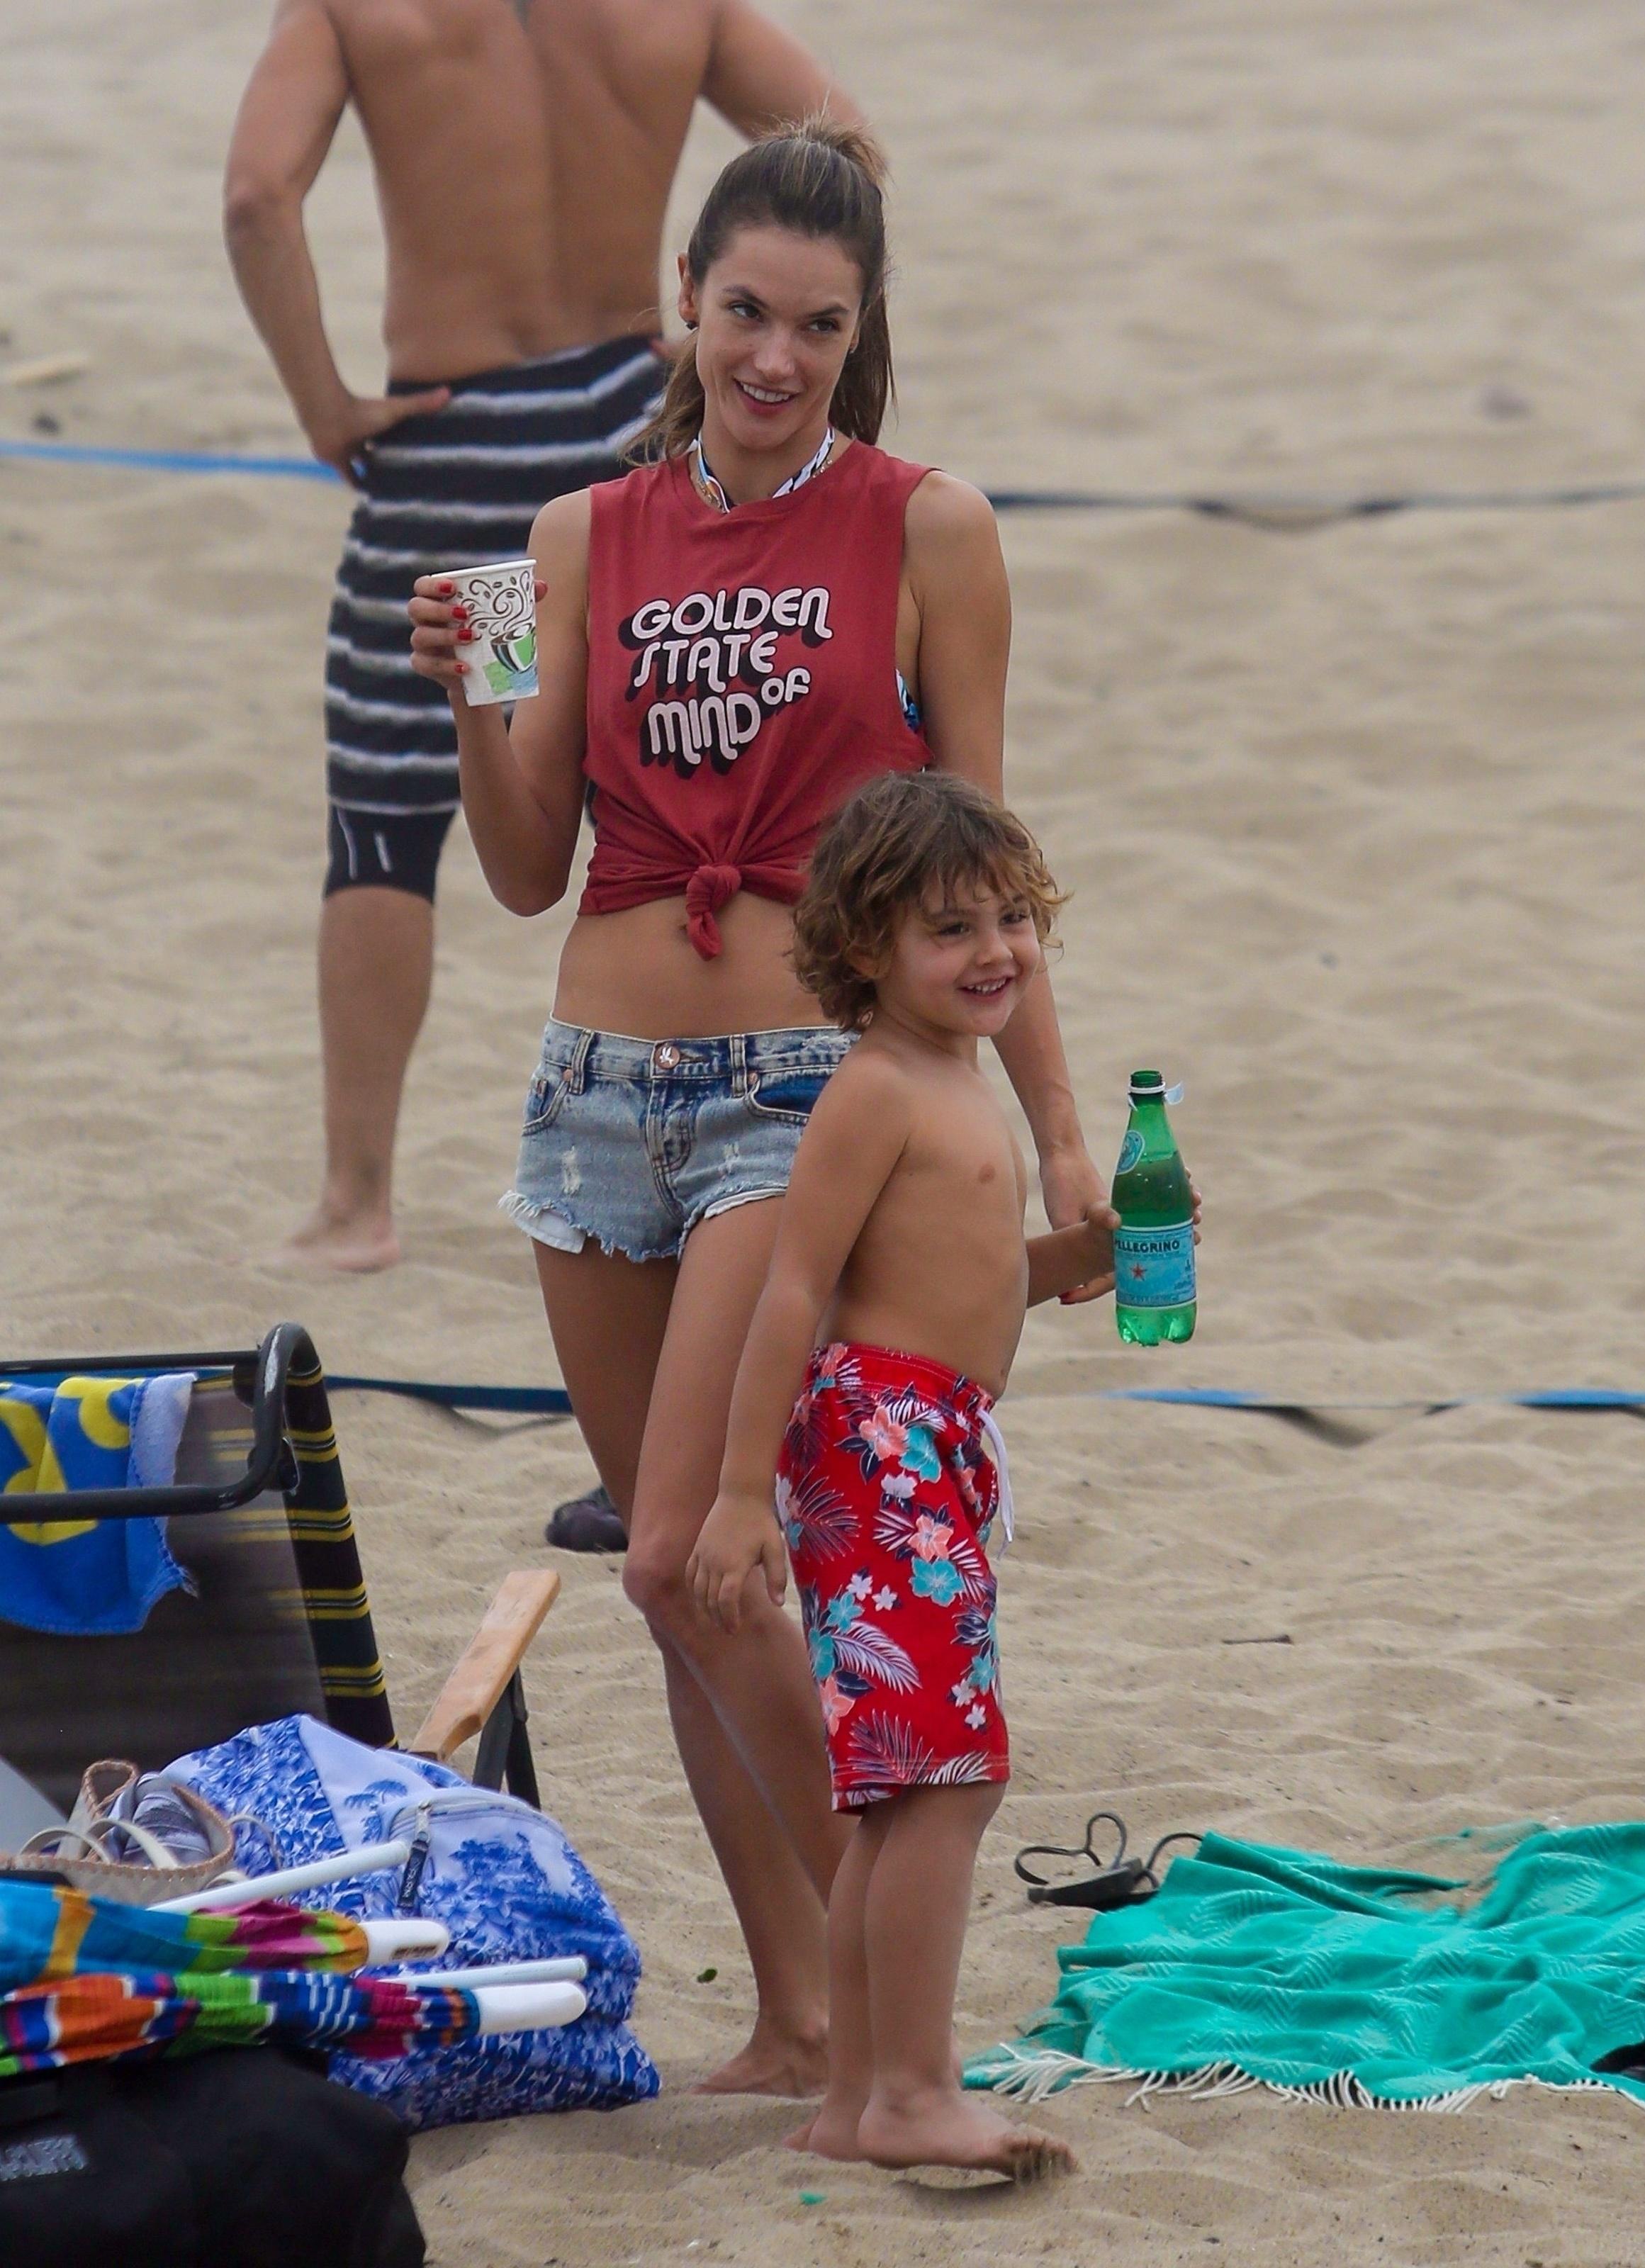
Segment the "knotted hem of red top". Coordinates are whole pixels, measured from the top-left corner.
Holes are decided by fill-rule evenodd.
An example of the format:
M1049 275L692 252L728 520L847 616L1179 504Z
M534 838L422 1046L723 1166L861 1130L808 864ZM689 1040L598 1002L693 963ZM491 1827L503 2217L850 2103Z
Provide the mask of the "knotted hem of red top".
M804 871L793 864L755 860L743 865L727 863L700 863L683 880L688 938L696 953L706 961L718 957L724 948L716 915L741 888L788 905L797 902L804 885ZM594 914L614 912L681 893L682 876L653 873L643 878L589 880L579 910Z

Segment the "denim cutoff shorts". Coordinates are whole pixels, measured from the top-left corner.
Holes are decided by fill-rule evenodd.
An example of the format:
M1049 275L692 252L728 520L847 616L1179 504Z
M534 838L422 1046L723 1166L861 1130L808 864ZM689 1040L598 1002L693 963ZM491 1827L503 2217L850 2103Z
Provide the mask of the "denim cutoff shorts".
M500 1202L502 1210L531 1237L552 1248L575 1254L592 1236L605 1251L640 1261L676 1256L700 1221L786 1190L798 1143L822 1089L852 1043L852 1036L829 1026L655 1042L550 1020L539 1068L528 1091L514 1185Z

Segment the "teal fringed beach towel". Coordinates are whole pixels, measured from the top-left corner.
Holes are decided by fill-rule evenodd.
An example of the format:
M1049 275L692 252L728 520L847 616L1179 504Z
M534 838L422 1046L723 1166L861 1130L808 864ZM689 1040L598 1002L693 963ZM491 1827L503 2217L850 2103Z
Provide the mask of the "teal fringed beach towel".
M1530 1834L1499 1863L1486 1896L1471 1907L1446 1896L1464 1885L1426 1875L1346 1867L1321 1856L1206 1836L1197 1854L1177 1859L1154 1899L1095 1917L1084 1942L1059 1948L1062 1989L1021 2040L973 2058L966 2084L1036 2100L1073 2083L1128 2080L1144 2095L1165 2087L1209 2094L1262 2086L1289 2098L1379 2108L1450 2110L1516 2084L1616 2088L1645 2102L1645 2082L1594 2070L1600 2058L1645 2037L1645 1824L1619 1823Z

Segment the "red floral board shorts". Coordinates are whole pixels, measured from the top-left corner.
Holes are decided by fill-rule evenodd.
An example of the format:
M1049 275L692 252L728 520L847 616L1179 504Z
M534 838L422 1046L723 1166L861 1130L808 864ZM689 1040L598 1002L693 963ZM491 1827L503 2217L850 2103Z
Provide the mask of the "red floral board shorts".
M926 1359L857 1344L816 1349L785 1437L776 1485L776 1506L791 1557L824 1719L836 1810L859 1810L910 1788L1008 1780L1008 1738L1000 1698L995 1633L996 1585L985 1549L999 1500L999 1472L984 1447L992 1397L972 1381Z

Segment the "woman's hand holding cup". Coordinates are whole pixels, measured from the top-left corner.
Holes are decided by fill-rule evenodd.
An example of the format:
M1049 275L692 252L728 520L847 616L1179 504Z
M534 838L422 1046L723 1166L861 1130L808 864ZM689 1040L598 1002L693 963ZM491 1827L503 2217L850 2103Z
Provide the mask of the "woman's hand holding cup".
M411 657L414 671L442 685L454 701L461 688L468 703L491 703L505 696L502 688L480 688L464 683L474 673L463 649L479 644L488 661L494 655L491 637L476 639L472 607L461 572L436 573L417 578L407 610L412 624ZM536 691L534 637L529 637L528 674L506 688L511 696ZM540 600L548 587L541 578L533 578L535 599ZM488 615L481 627L494 633L497 627ZM529 617L521 627L530 630Z
M440 683L453 695L458 690L464 667L457 649L468 639L464 610L456 597L455 585L449 578L432 574L417 578L407 610L413 626L410 642L413 670Z

